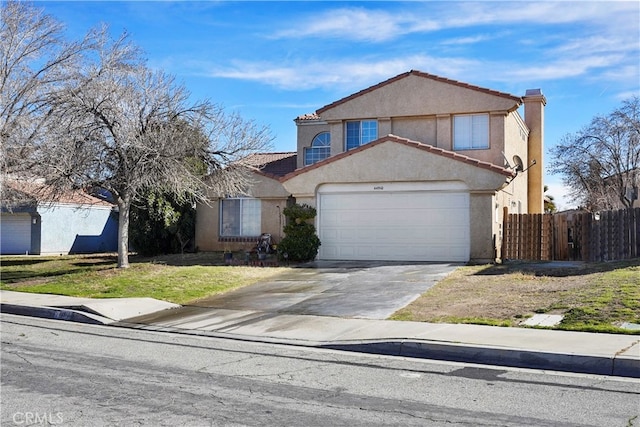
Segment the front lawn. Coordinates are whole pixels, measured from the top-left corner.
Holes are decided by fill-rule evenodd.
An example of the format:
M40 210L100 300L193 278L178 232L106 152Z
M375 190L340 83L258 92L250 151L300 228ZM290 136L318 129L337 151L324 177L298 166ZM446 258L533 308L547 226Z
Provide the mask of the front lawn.
M640 259L628 261L561 266L564 264L512 262L501 265L464 266L457 269L411 304L395 313L391 319L439 323L467 323L518 327L521 322L537 313L561 314L565 317L557 329L599 332L628 333L640 333L640 331L619 328L624 322L640 324ZM267 279L287 271L288 267L225 266L220 253L200 253L149 258L130 257L131 267L127 269L116 269L116 255L2 257L0 271L0 289L96 298L125 297L150 297L183 305L214 294L222 293Z
M80 297L99 298L130 297L150 297L179 304L183 304L218 293L222 293L260 281L281 273L288 268L282 267L268 267L227 266L223 263L221 254L211 253L203 253L147 258L131 257L129 269L116 269L116 255L2 257L1 264L0 289L24 292L46 293Z
M561 314L565 317L556 329L599 332L636 333L640 332L619 328L624 322L640 324L640 259L627 261L583 264L509 262L501 265L462 266L411 304L395 313L392 319L429 322L485 324L499 326L517 326L526 319L537 313Z

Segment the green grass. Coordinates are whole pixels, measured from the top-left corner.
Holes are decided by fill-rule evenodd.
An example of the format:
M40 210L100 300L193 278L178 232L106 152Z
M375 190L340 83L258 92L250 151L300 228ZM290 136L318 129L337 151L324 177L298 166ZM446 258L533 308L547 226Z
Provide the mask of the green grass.
M598 274L593 277L593 285L573 295L574 302L564 314L564 318L558 329L604 332L612 332L617 330L616 325L624 322L628 322L640 324L640 266L635 265L620 268Z
M479 324L497 326L517 326L521 320L535 313L564 313L564 320L555 329L582 331L638 334L640 332L620 329L622 322L640 323L640 259L622 262L585 264L583 268L570 270L544 269L534 263L491 266L474 266L462 267L432 288L412 304L394 314L394 320ZM104 255L76 256L29 256L3 257L0 261L0 289L96 298L131 297L149 297L181 304L255 283L286 271L284 267L264 268L224 265L221 253L202 253L151 258L132 257L130 269L116 269L116 256ZM463 301L462 308L453 309Z
M282 272L285 268L257 268L253 267L216 265L219 261L217 254L213 258L204 260L191 257L166 257L160 262L153 260L134 260L128 269L117 269L115 257L104 256L84 257L69 256L53 257L3 257L1 266L0 288L6 290L95 298L136 297L149 297L181 304L248 285Z
M499 326L520 326L523 320L537 313L563 314L565 318L553 329L593 332L640 334L640 331L622 328L624 322L640 324L640 258L625 261L578 264L566 267L561 264L514 262L497 265L465 266L458 269L426 292L418 299L392 315L390 319L395 320L441 323L468 323Z

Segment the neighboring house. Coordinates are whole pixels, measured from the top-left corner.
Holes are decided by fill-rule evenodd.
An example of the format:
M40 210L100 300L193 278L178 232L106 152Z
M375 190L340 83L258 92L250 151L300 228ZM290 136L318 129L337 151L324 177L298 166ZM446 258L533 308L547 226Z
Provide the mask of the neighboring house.
M268 154L261 155L263 169L254 172L256 184L248 190L248 197L218 198L210 206L198 205L196 244L200 250L247 249L263 231L280 238L283 222L280 209L293 201L312 205L317 209L316 226L321 243L318 259L335 260L466 261L492 261L499 257L504 210L513 213L543 213L543 129L545 98L538 89L528 90L524 98L416 71L409 71L297 118L298 137L295 170L280 169L274 173ZM293 153L273 154L275 162L293 159ZM524 104L524 119L517 111Z
M79 191L65 193L54 201L47 194L47 189L40 184L14 181L5 183L3 190L2 210L0 220L0 251L1 255L18 254L59 254L113 252L117 250L118 217L113 204ZM19 195L20 203L9 205L6 199L9 192Z

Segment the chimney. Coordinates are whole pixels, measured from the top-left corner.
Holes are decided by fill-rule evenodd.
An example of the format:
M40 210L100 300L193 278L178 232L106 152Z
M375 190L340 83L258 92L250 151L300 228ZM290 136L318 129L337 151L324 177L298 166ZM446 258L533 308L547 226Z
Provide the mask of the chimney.
M533 160L537 162L527 170L528 189L528 213L544 213L544 163L543 159L544 149L544 108L546 104L546 99L540 89L527 89L524 98L524 108L525 122L530 131L528 142L528 161L530 165Z

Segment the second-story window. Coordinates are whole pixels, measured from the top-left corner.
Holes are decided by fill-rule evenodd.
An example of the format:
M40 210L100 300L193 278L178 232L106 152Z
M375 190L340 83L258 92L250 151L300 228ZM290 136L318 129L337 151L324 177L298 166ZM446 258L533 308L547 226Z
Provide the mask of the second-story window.
M454 116L454 141L453 146L454 150L483 149L489 148L489 114L470 114L468 115L460 115Z
M304 165L307 166L328 158L330 154L330 148L331 140L329 132L323 132L315 136L310 147L304 149Z
M365 120L361 121L352 121L346 122L346 127L345 131L346 135L346 142L345 147L346 151L367 143L377 139L378 130L377 121L373 120Z

